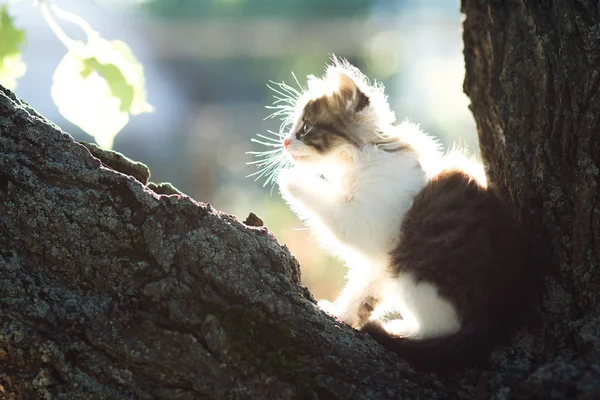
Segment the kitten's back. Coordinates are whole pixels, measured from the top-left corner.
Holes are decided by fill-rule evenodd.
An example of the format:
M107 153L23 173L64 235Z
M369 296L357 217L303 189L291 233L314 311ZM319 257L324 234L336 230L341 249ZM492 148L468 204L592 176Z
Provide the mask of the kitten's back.
M477 317L480 312L489 311L489 307L506 307L509 303L520 304L518 297L529 294L531 286L526 282L533 269L532 243L526 231L517 224L510 207L497 193L494 187L484 187L461 170L444 171L429 182L415 198L412 206L405 215L401 227L401 241L392 253L392 267L396 273L410 272L418 281L423 280L436 284L441 295L453 302L464 322ZM513 313L512 309L495 311Z
M528 233L517 224L507 203L500 198L495 189L482 186L479 182L460 170L449 170L441 173L429 182L415 198L412 206L406 213L401 226L401 240L391 254L391 270L397 274L411 274L418 282L423 281L434 284L441 296L453 302L462 326L458 333L440 338L419 340L391 338L376 324L367 325L365 329L381 342L415 365L430 369L445 369L474 362L486 356L492 348L507 339L508 335L522 324L527 311L533 303L536 293L539 264L535 256L534 244Z

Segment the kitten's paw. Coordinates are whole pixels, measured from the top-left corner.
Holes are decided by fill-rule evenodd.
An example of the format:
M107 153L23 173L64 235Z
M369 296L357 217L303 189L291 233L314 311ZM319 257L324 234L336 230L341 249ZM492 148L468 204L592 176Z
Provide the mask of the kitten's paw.
M345 312L339 308L336 304L324 299L317 301L318 307L322 310L338 319L355 328L358 328L357 321L349 312Z
M416 327L412 324L411 324L404 320L400 319L396 319L394 320L388 321L383 324L384 329L392 336L401 337L409 337L413 336L416 332Z
M279 187L282 194L290 194L294 195L300 178L298 173L297 168L288 168L280 171L277 178L277 183Z
M322 299L317 302L318 307L322 310L331 315L337 317L335 304L329 301L330 300Z

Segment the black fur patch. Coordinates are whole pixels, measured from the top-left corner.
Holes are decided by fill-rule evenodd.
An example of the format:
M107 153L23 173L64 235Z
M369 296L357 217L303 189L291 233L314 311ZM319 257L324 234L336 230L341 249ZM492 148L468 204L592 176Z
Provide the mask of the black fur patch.
M370 102L369 97L362 92L358 90L358 100L356 101L355 112L359 112L361 111L370 104Z
M296 134L297 138L307 145L313 147L321 154L327 153L341 143L350 143L357 147L361 145L360 140L348 134L350 121L349 116L346 110L341 111L337 102L326 96L308 101L304 108L303 123ZM369 103L369 98L359 90L353 112L357 112L365 108ZM309 131L305 132L303 126L308 123L313 127Z
M358 144L355 139L345 133L344 129L336 127L334 124L325 123L315 125L306 133L297 132L296 137L307 145L315 148L318 152L322 154L332 150L334 147L342 142L348 142L358 146Z
M364 328L376 339L412 363L426 369L443 369L483 360L495 346L507 340L510 334L523 324L528 311L532 309L538 292L542 267L533 237L515 221L511 209L492 188L482 187L468 175L460 171L447 171L431 180L414 199L413 204L405 214L401 227L401 241L391 253L392 260L390 268L394 274L411 274L418 281L433 283L441 296L449 300L457 311L461 324L460 332L445 337L423 340L393 338L375 323Z

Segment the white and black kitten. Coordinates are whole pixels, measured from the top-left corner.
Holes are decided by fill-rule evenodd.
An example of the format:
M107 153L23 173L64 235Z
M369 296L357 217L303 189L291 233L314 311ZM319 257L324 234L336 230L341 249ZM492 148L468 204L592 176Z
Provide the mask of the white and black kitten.
M284 117L283 132L269 142L276 148L260 161L264 173L275 175L282 195L293 211L306 223L325 249L341 258L348 267L347 284L335 302L320 301L319 307L354 327L363 330L418 368L433 370L452 369L479 361L520 325L535 293L536 266L529 237L516 223L509 207L487 184L483 167L456 151L443 155L436 143L413 124L406 122L397 125L381 85L370 83L360 71L346 62L334 59L323 78L309 77L308 88L300 92L282 83L275 90L281 95L276 102L276 114ZM383 315L399 312L401 319L385 321Z

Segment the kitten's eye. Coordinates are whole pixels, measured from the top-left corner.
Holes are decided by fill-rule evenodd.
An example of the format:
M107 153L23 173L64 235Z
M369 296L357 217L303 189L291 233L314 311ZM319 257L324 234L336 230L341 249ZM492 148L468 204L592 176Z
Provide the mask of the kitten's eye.
M305 123L302 128L302 131L304 134L308 133L313 126L309 123Z

